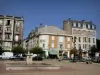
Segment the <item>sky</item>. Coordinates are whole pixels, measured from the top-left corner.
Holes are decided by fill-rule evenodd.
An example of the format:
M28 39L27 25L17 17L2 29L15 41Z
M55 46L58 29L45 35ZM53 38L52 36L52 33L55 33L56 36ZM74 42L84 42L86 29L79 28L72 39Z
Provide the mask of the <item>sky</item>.
M91 19L93 23L96 24L97 28L97 38L100 38L100 33L99 35L100 29L100 0L0 0L0 14L3 15L21 16L25 17L24 18L24 38L26 38L30 31L34 29L34 28L39 26L40 22L41 23L44 25L54 25L60 27L58 28L63 28L63 20L68 20L66 19L71 18L73 20L82 20L91 21Z

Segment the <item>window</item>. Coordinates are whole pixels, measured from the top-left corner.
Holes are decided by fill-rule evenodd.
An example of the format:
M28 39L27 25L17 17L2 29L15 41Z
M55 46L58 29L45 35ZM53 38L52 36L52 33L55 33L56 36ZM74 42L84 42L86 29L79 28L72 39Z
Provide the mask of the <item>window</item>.
M90 30L90 25L88 23L88 27Z
M79 44L79 49L81 46L81 44Z
M68 41L70 41L70 37L68 37Z
M5 39L10 39L10 34L6 34L5 37Z
M73 32L73 34L76 34L76 29L74 29Z
M54 43L52 43L52 48L54 48Z
M2 30L2 27L0 27L0 30Z
M85 42L87 42L86 37L85 38Z
M81 42L81 37L79 37L79 42Z
M43 48L45 48L45 44L43 44Z
M83 45L83 50L84 48L84 43Z
M81 30L78 30L78 34L81 34Z
M0 21L0 25L2 25L3 21L1 19Z
M78 27L81 27L81 23L78 23Z
M10 20L7 20L7 25L10 25Z
M19 27L16 27L16 32L19 32Z
M54 36L52 36L52 40L54 40Z
M54 40L52 40L52 43L54 43Z
M83 42L86 42L84 40L84 36L83 38Z
M93 31L92 35L93 33L93 36L95 36L95 32Z
M73 23L73 26L76 27L76 23Z
M68 44L68 48L70 48L70 44Z
M83 28L86 28L86 24L83 24Z
M95 38L93 38L93 43L95 43Z
M89 50L91 47L91 45L89 45Z
M6 31L10 31L11 28L10 27L6 27Z
M92 25L92 29L94 29L94 25Z
M91 40L89 37L89 42L90 44Z
M87 48L87 44L85 44L85 50Z

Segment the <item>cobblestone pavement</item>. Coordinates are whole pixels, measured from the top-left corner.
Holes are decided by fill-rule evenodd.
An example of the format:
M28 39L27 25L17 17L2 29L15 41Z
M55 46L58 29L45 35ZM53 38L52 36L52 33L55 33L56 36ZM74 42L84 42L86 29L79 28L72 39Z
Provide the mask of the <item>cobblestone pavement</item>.
M6 69L5 63L3 62L16 62L14 61L0 61L0 75L100 75L100 65L98 64L92 64L78 63L70 63L66 61L62 61L60 62L56 60L45 60L41 62L45 62L51 64L60 65L61 67L61 69L57 70L33 70L21 71L23 70L17 71L12 71L11 70L9 71L4 70ZM21 63L24 61L19 61L17 62ZM32 61L36 63L38 62L34 61Z

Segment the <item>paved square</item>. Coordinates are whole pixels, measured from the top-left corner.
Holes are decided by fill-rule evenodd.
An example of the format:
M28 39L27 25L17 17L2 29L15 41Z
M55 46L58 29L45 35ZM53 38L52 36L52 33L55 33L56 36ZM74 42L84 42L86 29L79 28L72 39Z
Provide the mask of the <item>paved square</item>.
M6 67L4 62L15 62L15 61L0 61L0 75L100 75L100 64L96 64L92 63L94 64L79 63L70 63L67 61L62 61L60 62L56 60L43 60L45 61L40 61L40 62L44 62L52 64L59 65L61 66L61 69L57 70L30 70L24 71L26 70L22 71L23 70L17 71L12 71L10 70L11 71L6 71ZM16 62L20 62L21 63L26 61L17 61ZM38 63L40 63L36 61L35 61L32 62Z

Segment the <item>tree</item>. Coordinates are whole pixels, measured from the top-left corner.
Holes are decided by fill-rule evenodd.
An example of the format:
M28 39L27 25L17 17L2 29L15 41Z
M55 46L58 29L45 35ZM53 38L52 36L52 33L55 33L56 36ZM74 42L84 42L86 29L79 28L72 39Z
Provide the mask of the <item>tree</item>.
M96 39L96 43L98 51L99 53L100 51L100 39Z
M93 57L95 56L95 54L98 50L95 45L93 45L90 50L89 53L90 51L90 56Z
M0 49L0 55L4 52L1 46Z
M70 55L74 54L75 56L77 54L77 50L78 49L74 48L70 50Z
M38 61L38 56L41 55L43 55L44 52L42 48L38 47L35 47L31 49L30 52L34 54L37 54L37 59Z
M70 55L74 54L72 55L74 55L73 60L74 63L75 61L75 57L77 53L77 49L75 48L74 48L70 51Z
M24 54L25 53L25 49L21 46L17 46L16 48L15 46L12 50L12 52L15 54L13 55Z

